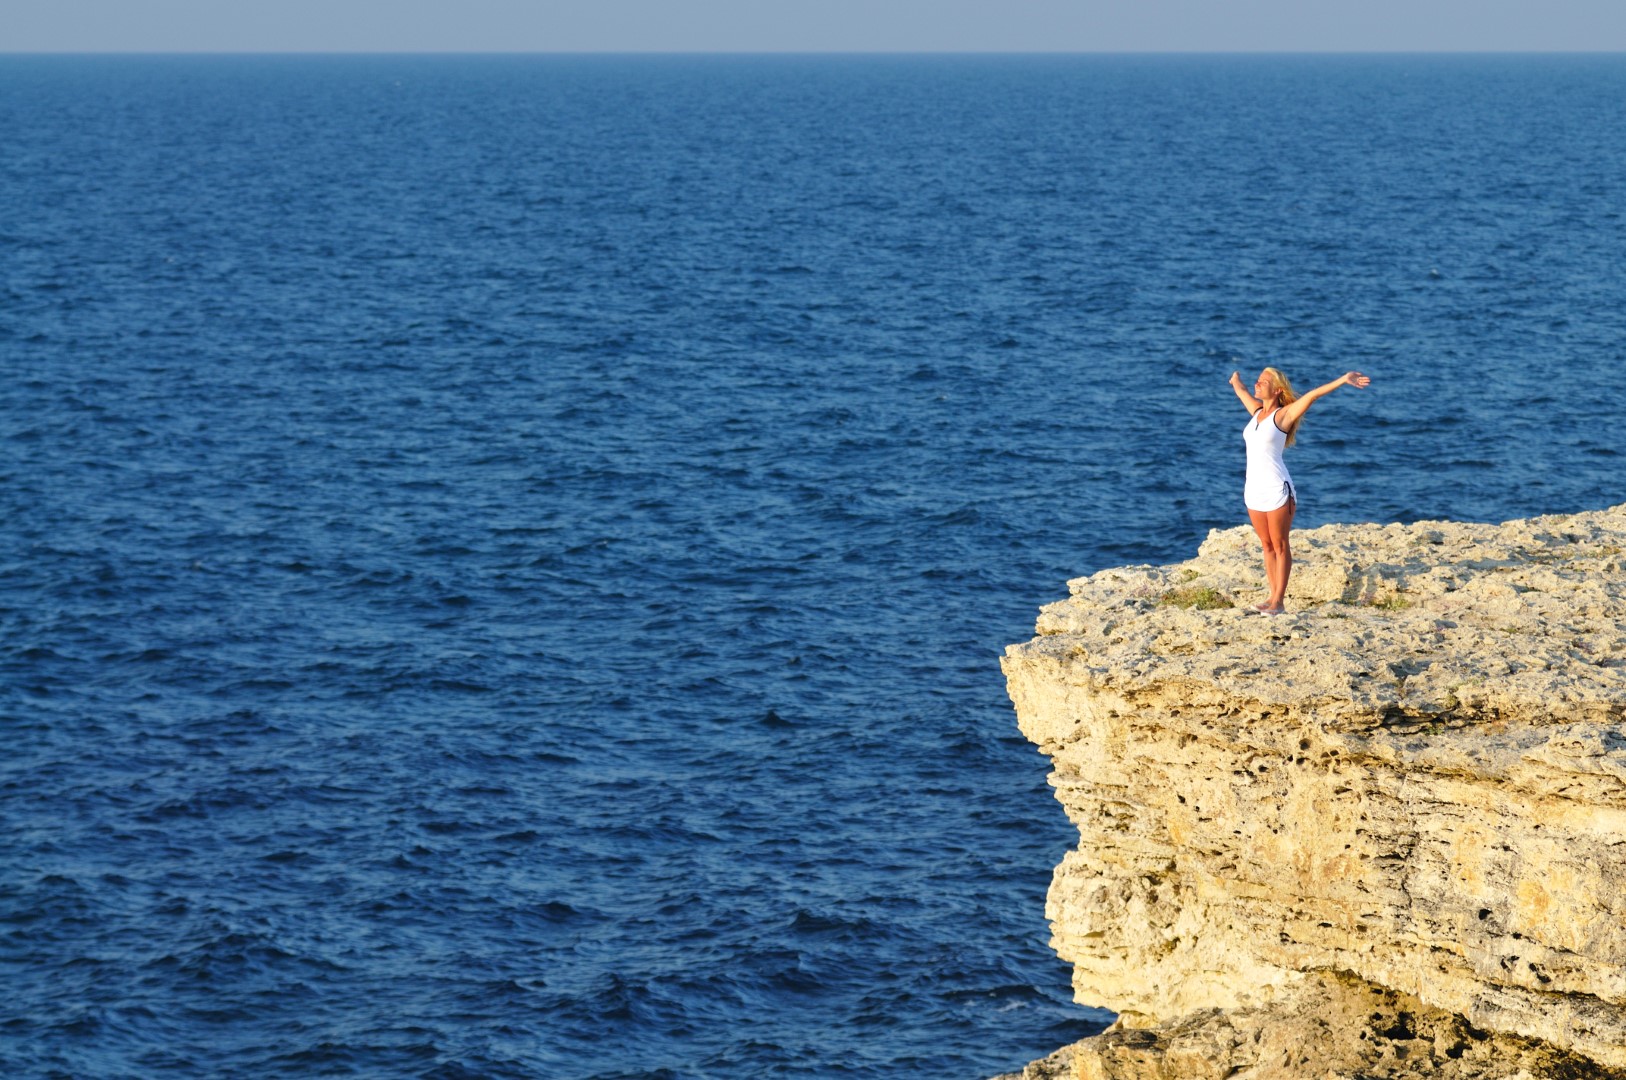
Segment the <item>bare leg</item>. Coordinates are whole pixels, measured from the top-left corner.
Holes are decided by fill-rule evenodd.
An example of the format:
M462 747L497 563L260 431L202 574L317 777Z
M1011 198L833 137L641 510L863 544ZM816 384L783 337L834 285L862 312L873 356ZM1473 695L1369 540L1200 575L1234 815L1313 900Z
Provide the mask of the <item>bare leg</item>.
M1285 597L1292 566L1292 557L1290 545L1290 529L1296 509L1296 501L1291 498L1284 506L1263 515L1269 540L1266 546L1267 560L1273 556L1275 561L1274 573L1270 575L1273 591L1267 602L1269 611L1280 611L1284 609Z
M1278 592L1277 585L1277 566L1268 513L1250 509L1248 511L1250 520L1261 541L1264 565L1267 579L1267 600L1263 603L1254 606L1262 611L1273 606Z
M1290 498L1284 506L1269 512L1249 510L1250 520L1260 538L1267 579L1268 595L1265 603L1257 606L1264 611L1279 611L1283 609L1292 563L1289 537L1291 525L1296 508L1296 501Z

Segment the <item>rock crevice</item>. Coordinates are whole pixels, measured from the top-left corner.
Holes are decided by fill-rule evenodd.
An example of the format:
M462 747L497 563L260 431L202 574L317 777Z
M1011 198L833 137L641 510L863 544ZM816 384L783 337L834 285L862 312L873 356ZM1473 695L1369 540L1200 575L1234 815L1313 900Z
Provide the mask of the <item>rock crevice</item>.
M1257 544L1248 528L1215 531L1186 564L1109 570L1070 583L1071 596L1041 610L1034 640L1008 648L1003 664L1021 729L1053 762L1052 784L1081 840L1057 868L1046 908L1057 952L1073 965L1077 999L1119 1012L1115 1029L1066 1051L1064 1075L1114 1077L1447 1075L1469 1077L1615 1076L1626 1068L1626 506L1611 510L1494 524L1336 525L1294 534L1295 567L1287 616L1244 614L1261 589ZM1321 1065L1287 1063L1282 1049L1310 1040L1326 1051ZM1376 996L1407 1024L1360 1021Z

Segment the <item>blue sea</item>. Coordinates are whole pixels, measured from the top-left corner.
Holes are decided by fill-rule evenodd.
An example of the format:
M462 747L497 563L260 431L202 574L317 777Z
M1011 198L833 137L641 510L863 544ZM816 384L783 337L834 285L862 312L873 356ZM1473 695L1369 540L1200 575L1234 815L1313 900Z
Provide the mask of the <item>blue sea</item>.
M1068 969L1048 949L1043 899L1052 867L1077 837L1046 787L1047 762L1018 735L996 658L1075 577L1112 565L1185 559L1210 529L1242 525L1243 413L1226 381L1276 364L1303 390L1358 368L1374 383L1318 402L1288 459L1301 495L1298 524L1556 514L1626 502L1626 56L39 57L7 56L0 69L0 1076L23 1077L965 1078L1016 1068L1112 1019L1071 999Z

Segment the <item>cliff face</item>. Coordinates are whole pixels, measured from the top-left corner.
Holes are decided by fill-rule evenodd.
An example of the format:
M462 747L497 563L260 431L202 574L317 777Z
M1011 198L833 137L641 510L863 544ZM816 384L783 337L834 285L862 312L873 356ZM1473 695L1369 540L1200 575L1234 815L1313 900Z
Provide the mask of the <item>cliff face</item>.
M1187 564L1110 570L1071 583L1071 597L1042 609L1035 640L1008 648L1003 664L1022 731L1053 760L1052 783L1081 839L1056 870L1047 907L1057 953L1073 964L1076 999L1119 1012L1118 1026L1027 1072L1091 1077L1612 1076L1626 1061L1626 505L1608 511L1486 525L1332 526L1296 534L1288 616L1243 614L1264 592L1257 542L1247 527L1213 533Z

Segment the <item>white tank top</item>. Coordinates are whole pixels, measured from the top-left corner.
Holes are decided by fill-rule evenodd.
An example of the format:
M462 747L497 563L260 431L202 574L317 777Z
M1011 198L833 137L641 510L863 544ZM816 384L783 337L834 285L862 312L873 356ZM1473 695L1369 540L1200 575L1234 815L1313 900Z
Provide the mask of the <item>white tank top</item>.
M1262 411L1244 427L1247 466L1244 495L1248 510L1269 511L1283 507L1291 498L1296 499L1296 491L1282 458L1287 436L1274 422L1275 412L1267 415Z

